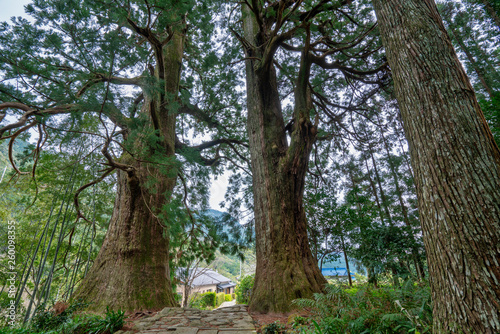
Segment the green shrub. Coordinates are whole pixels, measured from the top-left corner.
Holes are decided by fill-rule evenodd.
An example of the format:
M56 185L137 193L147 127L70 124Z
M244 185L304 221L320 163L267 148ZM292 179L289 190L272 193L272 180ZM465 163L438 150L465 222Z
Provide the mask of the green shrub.
M63 309L59 312L56 313L53 309L46 309L45 305L42 305L37 308L34 315L31 320L30 325L31 329L38 332L43 331L53 330L61 327L64 323L68 321L72 318L74 313L81 310L89 304L78 301L76 301Z
M216 306L216 293L214 292L207 292L202 294L202 306L209 308L209 307L211 308Z
M217 301L216 306L218 306L222 304L225 300L225 294L222 292L218 293L217 294Z
M53 310L46 310L43 308L38 308L30 323L25 328L12 328L8 327L0 328L0 334L33 334L37 333L42 334L111 334L117 331L123 327L125 315L123 311L111 311L108 308L104 317L95 315L81 314L74 314L79 310L86 306L86 304L80 303L75 303L64 309L57 312Z
M200 293L194 293L189 297L189 301L188 304L189 308L193 308L202 309L201 303L202 297Z
M290 322L291 326L293 329L297 329L303 327L307 325L309 325L309 320L306 318L296 314Z
M8 306L9 308L11 298L8 297L8 293L6 291L2 291L0 294L0 308L5 310Z
M231 294L225 294L224 296L224 300L227 301L232 301L233 299Z
M236 294L236 299L238 304L247 304L250 298L252 289L254 284L254 275L250 275L252 276L247 276L242 279L240 283L236 286L235 290Z
M293 302L300 307L306 308L314 314L312 318L314 326L309 326L310 332L319 333L403 333L431 333L432 313L430 290L428 285L418 285L410 281L406 281L401 288L395 288L391 286L384 286L380 288L376 288L368 284L359 285L354 288L349 288L341 286L327 286L325 294L315 294L313 299L299 299Z
M262 328L262 333L265 334L275 334L284 333L286 332L285 327L286 329L286 326L280 323L278 322L280 321L276 321L272 323L267 325Z

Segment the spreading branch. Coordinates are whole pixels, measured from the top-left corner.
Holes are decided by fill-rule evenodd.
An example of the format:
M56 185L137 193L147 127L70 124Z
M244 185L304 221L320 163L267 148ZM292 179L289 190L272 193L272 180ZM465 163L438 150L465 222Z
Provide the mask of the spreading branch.
M89 187L98 183L102 181L115 170L115 167L110 167L105 170L105 171L100 177L95 180L88 183L82 186L75 192L74 197L74 201L75 209L77 214L76 221L77 221L81 218L88 222L88 223L92 223L84 216L85 215L81 212L78 198L81 192Z

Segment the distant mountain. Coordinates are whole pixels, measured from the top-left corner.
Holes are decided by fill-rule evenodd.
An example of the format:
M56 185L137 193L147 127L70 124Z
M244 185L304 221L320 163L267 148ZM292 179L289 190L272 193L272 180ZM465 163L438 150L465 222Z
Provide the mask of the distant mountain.
M208 209L204 211L203 210L203 214L215 220L222 228L222 232L227 234L231 240L239 240L239 242L244 242L244 240L250 232L254 237L254 233L253 229L249 231L249 226L242 225L234 218L230 215L228 213L212 209Z
M255 249L251 248L244 252L245 261L241 262L238 256L234 255L225 255L218 252L215 260L209 265L223 275L231 279L236 283L240 277L240 270L241 272L241 276L247 276L255 273ZM240 225L238 221L224 212L212 209L205 210L204 214L218 221L222 226L223 232L228 234L230 239L234 237L235 234L239 234L238 240L247 232L247 227Z
M322 267L323 269L338 268L343 268L346 266L343 253L339 253L339 257L336 261L324 262Z
M0 143L0 179L4 171L7 166L6 173L12 168L8 155L8 144L9 144L8 140L2 140ZM29 143L19 139L14 142L13 153L14 161L17 162L17 156L22 153Z

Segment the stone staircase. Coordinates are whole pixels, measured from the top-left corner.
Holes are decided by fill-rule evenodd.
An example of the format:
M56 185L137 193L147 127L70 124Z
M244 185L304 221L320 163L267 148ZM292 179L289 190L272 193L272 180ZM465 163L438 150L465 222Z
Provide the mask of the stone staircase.
M212 311L207 311L195 309L171 308L166 308L159 312L153 316L133 321L134 326L128 331L121 330L114 334L251 334L256 332L253 320L248 313L246 305L236 305L234 306L219 308Z

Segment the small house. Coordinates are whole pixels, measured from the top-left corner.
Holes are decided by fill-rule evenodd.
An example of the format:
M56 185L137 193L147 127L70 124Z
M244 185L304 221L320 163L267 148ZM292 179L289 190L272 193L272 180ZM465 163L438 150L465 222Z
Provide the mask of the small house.
M189 269L189 276L184 268L179 268L176 275L179 282L177 289L178 294L182 295L182 301L184 298L185 284L189 284L190 288L189 291L189 295L196 293L214 292L217 293L222 292L226 294L234 294L236 284L226 277L209 268L193 268Z

